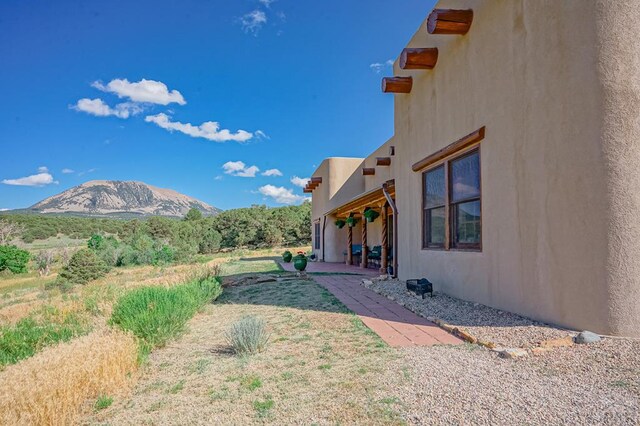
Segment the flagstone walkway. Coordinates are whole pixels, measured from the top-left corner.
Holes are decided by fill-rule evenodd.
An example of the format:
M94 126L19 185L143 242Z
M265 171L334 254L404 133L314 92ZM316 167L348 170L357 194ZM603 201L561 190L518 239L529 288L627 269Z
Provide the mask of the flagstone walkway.
M348 308L359 316L362 321L388 344L395 347L416 346L429 346L439 344L463 344L462 340L450 334L431 322L419 316L396 303L364 287L360 283L364 277L353 275L325 275L321 276L313 276L313 279L328 290Z

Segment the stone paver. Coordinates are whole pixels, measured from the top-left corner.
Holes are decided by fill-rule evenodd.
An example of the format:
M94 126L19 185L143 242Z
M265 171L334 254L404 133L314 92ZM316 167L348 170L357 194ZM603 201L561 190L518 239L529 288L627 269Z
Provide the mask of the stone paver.
M332 293L349 309L355 313L362 319L363 323L377 334L389 345L398 347L407 346L428 346L438 344L463 344L462 340L446 332L433 323L421 317L392 301L360 285L363 276L345 275L324 275L322 276L314 276L313 279Z

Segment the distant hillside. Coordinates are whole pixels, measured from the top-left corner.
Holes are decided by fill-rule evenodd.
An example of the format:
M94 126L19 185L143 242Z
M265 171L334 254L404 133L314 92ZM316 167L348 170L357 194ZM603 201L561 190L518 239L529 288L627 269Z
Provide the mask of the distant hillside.
M13 212L32 213L57 214L79 216L102 216L117 217L158 216L179 217L183 216L192 208L198 209L205 215L215 215L222 211L201 201L169 189L158 188L141 182L129 181L100 181L96 180L85 183L48 198L26 209Z

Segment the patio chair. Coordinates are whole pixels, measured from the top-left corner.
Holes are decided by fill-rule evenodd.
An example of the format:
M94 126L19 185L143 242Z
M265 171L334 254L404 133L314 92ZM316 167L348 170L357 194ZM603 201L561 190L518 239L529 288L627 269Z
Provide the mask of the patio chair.
M382 253L381 248L382 248L379 244L378 246L374 246L368 254L367 258L368 262L368 267L372 264L373 266L378 267L380 263Z
M355 265L360 263L360 258L362 254L362 245L360 244L353 244L352 247L352 257L354 261ZM343 256L346 263L347 250L343 250Z

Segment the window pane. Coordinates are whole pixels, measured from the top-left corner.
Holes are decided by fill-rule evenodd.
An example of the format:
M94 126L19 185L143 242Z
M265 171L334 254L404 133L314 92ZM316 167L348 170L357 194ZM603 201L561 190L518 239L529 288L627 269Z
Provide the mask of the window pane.
M445 180L444 165L424 174L425 183L424 184L425 192L424 207L427 208L441 206L445 204Z
M452 201L454 202L466 199L480 197L480 179L479 156L478 151L472 154L451 162Z
M443 207L425 210L425 247L439 246L443 246L445 239L445 208Z
M473 202L462 203L455 206L455 244L479 244L481 236L481 212L480 201L471 201Z

